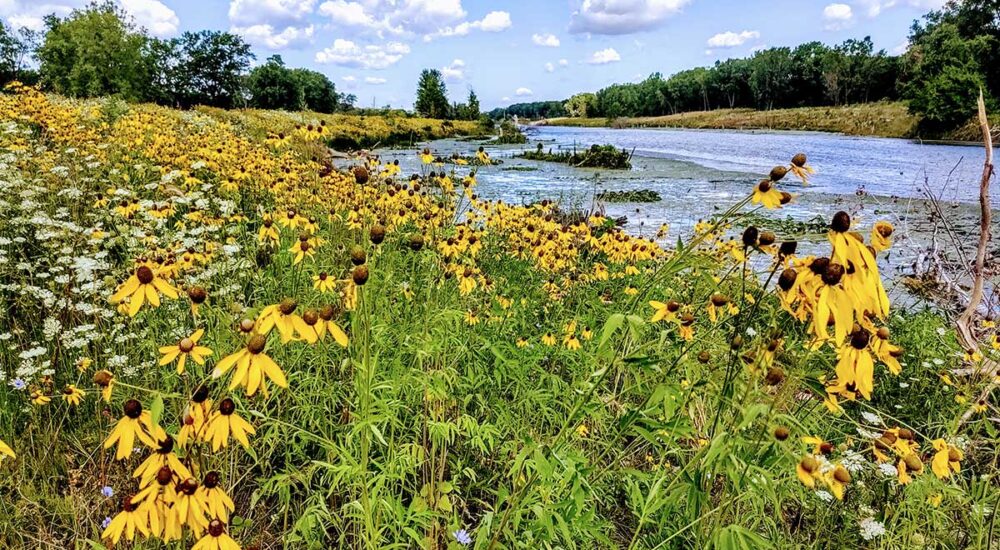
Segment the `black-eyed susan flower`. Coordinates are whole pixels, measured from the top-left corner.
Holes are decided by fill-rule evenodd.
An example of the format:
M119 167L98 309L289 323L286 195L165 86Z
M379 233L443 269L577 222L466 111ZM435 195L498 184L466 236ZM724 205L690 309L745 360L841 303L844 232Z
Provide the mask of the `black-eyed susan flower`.
M196 345L204 333L204 329L198 329L194 333L187 337L183 338L174 346L165 346L159 348L159 353L163 355L158 364L161 366L167 365L177 360L177 374L184 374L186 360L190 357L194 362L200 365L205 365L205 358L213 354L212 350L208 347Z
M961 469L960 461L964 458L963 452L956 447L947 443L944 439L935 439L932 443L933 447L936 451L932 459L931 468L934 474L940 479L946 479L954 473L959 473Z
M894 230L892 224L886 221L878 221L872 229L871 238L871 244L873 249L877 252L883 251L891 247L892 242L891 238Z
M282 343L286 343L292 340L295 336L295 331L296 323L301 321L300 317L294 313L298 305L297 301L291 298L285 298L280 303L267 306L263 309L258 317L256 331L265 336L270 332L272 328L277 328L281 338Z
M212 400L208 398L209 392L207 386L202 385L198 387L192 395L190 400L184 410L181 418L182 424L177 437L177 444L181 447L186 447L188 442L196 439L202 432L212 410Z
M110 403L114 382L114 376L110 371L102 369L96 372L93 378L93 382L99 387L101 388L101 394L102 398L105 402Z
M0 460L1 462L4 456L11 458L16 458L16 454L10 446L1 440L0 441Z
M134 540L137 533L147 537L150 533L149 518L150 508L141 505L141 502L133 502L133 497L129 496L122 500L121 510L111 521L102 533L101 538L110 541L112 546L117 545L124 535L126 540L130 541Z
M649 304L654 309L654 313L649 322L655 323L666 320L667 321L672 321L676 320L676 313L680 308L680 304L677 302L672 300L665 303L658 301L650 301Z
M322 293L332 292L335 288L336 284L336 280L327 273L326 272L322 272L317 275L313 276L313 288Z
M180 480L192 476L187 468L182 464L174 451L174 439L168 435L160 440L156 448L133 472L133 476L139 480L140 487L145 487L152 483L160 470L165 467L175 474Z
M781 207L782 203L782 195L770 180L765 179L759 182L754 188L751 199L753 204L760 204L769 209L776 209Z
M807 164L807 156L803 153L798 153L791 159L791 163L789 170L805 184L808 183L809 176L815 173L815 170Z
M40 389L33 389L30 394L30 398L33 404L38 406L45 405L51 402L51 396L44 391Z
M199 493L199 484L195 478L191 477L187 477L177 485L176 498L173 508L179 522L186 525L196 532L200 531L206 527L208 523L206 516L206 511L203 507L201 496Z
M226 524L218 519L214 519L208 523L204 536L195 543L191 550L240 550L239 546L226 532Z
M219 378L235 366L235 370L229 385L230 390L243 385L248 396L252 396L259 390L267 394L266 381L268 379L279 387L287 388L287 380L282 370L264 351L266 344L266 337L262 334L252 334L245 347L219 361L212 373L212 378Z
M86 395L84 391L72 384L67 384L63 390L62 395L62 399L69 404L74 406L79 405L82 400Z
M187 293L191 304L191 311L193 316L197 317L199 312L199 308L206 302L208 295L205 288L198 286L193 286L188 289Z
M796 464L796 474L799 480L806 486L810 488L815 488L816 484L816 480L821 478L820 465L816 457L812 455L806 455Z
M134 316L146 302L155 307L160 306L160 294L172 299L176 299L178 295L176 290L167 281L162 278L147 265L141 265L135 271L118 289L110 298L112 304L121 304L128 298L127 312L129 316Z
M556 338L551 332L547 332L542 336L541 340L544 345L549 346L554 346L556 343Z
M850 335L847 342L840 348L837 366L836 365L837 380L845 384L854 384L860 394L866 399L871 399L871 392L873 391L874 361L869 349L870 335L867 330L858 326Z
M203 436L204 441L210 442L214 451L227 446L230 435L246 448L250 447L248 435L255 434L255 428L235 413L235 402L230 398L224 398L219 405L219 409L212 414L207 423Z
M824 474L823 478L833 495L839 500L843 500L843 498L846 486L851 482L851 476L847 469L842 465L839 464Z
M164 430L153 423L151 415L148 411L143 410L141 403L134 399L129 399L123 406L124 415L116 424L111 433L104 443L104 448L109 448L117 443L116 459L121 460L127 458L132 452L136 439L154 450L159 447L158 442L167 438Z
M228 523L230 514L235 510L235 504L222 487L220 474L216 471L212 471L205 475L201 485L198 490L198 495L202 505L202 509L205 510L209 518L221 520Z

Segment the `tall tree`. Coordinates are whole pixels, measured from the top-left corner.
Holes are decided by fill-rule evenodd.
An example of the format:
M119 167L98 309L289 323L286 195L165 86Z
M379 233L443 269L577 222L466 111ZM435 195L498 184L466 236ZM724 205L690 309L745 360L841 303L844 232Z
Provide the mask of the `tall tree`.
M338 109L338 96L335 86L332 81L320 72L304 69L292 69L293 76L299 81L302 88L305 107L310 110L323 113L332 113Z
M180 87L177 102L186 107L199 104L227 108L245 104L247 99L243 86L243 76L254 57L248 44L240 37L231 33L216 31L202 31L198 32L186 32L177 40L181 55L178 64Z
M447 90L441 72L435 69L423 69L418 82L415 110L422 116L433 118L447 118L449 114L449 103L447 97Z
M87 97L103 95L118 95L127 99L138 100L146 97L149 69L143 51L147 38L112 1L107 0L72 12L64 19L51 15L44 18L47 29L44 40L37 52L42 82L57 92L74 97Z
M250 104L254 107L264 109L301 110L305 104L302 83L291 70L286 67L280 55L273 55L267 59L265 63L253 69L247 78L247 90L250 96Z
M480 116L480 112L481 106L475 91L470 88L466 106L466 115L464 118L467 120L477 120Z

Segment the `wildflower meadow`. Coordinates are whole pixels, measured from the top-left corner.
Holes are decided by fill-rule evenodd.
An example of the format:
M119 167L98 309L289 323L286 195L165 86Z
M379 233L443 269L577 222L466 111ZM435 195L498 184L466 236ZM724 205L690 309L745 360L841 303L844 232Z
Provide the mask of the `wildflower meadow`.
M738 200L679 235L666 224L656 235L633 235L596 209L580 210L550 196L515 204L480 198L477 178L500 169L489 147L470 142L466 156L440 158L432 141L409 150L420 170L411 174L374 153L334 160L327 147L334 137L373 131L407 133L383 118L263 111L181 110L98 99L74 101L14 83L0 95L0 213L0 548L326 549L675 548L995 548L999 539L995 393L999 342L991 320L975 319L980 348L961 347L950 319L939 310L898 305L885 283L897 228L874 213L830 210L824 232L792 233L768 227L760 215L795 202L817 170L805 152L782 159Z

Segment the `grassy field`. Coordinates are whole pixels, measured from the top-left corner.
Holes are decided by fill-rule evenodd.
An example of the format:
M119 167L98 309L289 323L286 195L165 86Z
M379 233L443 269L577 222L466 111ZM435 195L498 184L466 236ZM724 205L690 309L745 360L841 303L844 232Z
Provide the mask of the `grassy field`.
M908 112L904 103L890 103L886 102L836 107L811 107L765 111L746 109L723 109L711 111L692 112L656 117L623 118L610 121L606 119L586 119L558 118L546 120L546 124L571 126L662 127L706 129L727 129L748 130L753 129L814 131L833 132L851 135L904 138L916 136L918 119Z
M551 200L515 206L479 199L476 187L498 166L437 165L431 150L415 178L373 158L338 168L326 160L326 146L344 136L363 142L426 127L447 134L443 123L407 120L415 129L388 121L266 112L181 111L106 101L72 101L17 88L0 97L0 376L0 548L182 549L473 548L985 548L996 539L995 514L999 498L993 372L961 377L951 371L997 359L995 327L979 322L985 345L973 355L962 352L946 319L933 311L901 311L887 301L874 255L888 256L893 235L877 220L830 212L830 230L801 234L767 226L765 213L787 201L788 180L808 177L807 158L784 159L740 200L684 236L663 227L657 240L630 235L599 215L567 211ZM800 240L820 242L828 256L816 258L795 253Z

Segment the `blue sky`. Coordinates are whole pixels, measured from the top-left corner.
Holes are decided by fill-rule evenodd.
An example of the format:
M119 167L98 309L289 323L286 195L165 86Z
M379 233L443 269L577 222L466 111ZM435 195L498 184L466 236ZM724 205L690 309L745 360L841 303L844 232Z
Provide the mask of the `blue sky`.
M877 47L897 53L903 49L911 22L944 2L939 0L523 0L504 2L479 0L116 0L136 21L156 36L169 37L188 30L219 29L239 33L253 45L259 63L276 52L289 64L319 70L332 79L339 90L356 94L359 105L412 107L417 77L422 68L439 68L445 75L451 99L461 101L473 87L485 109L517 102L566 98L576 92L593 91L612 83L638 80L655 71L666 74L732 57L743 57L762 47L792 45L812 40L834 43L850 38L871 35ZM44 13L64 14L87 0L0 0L0 17L13 26L39 27Z

